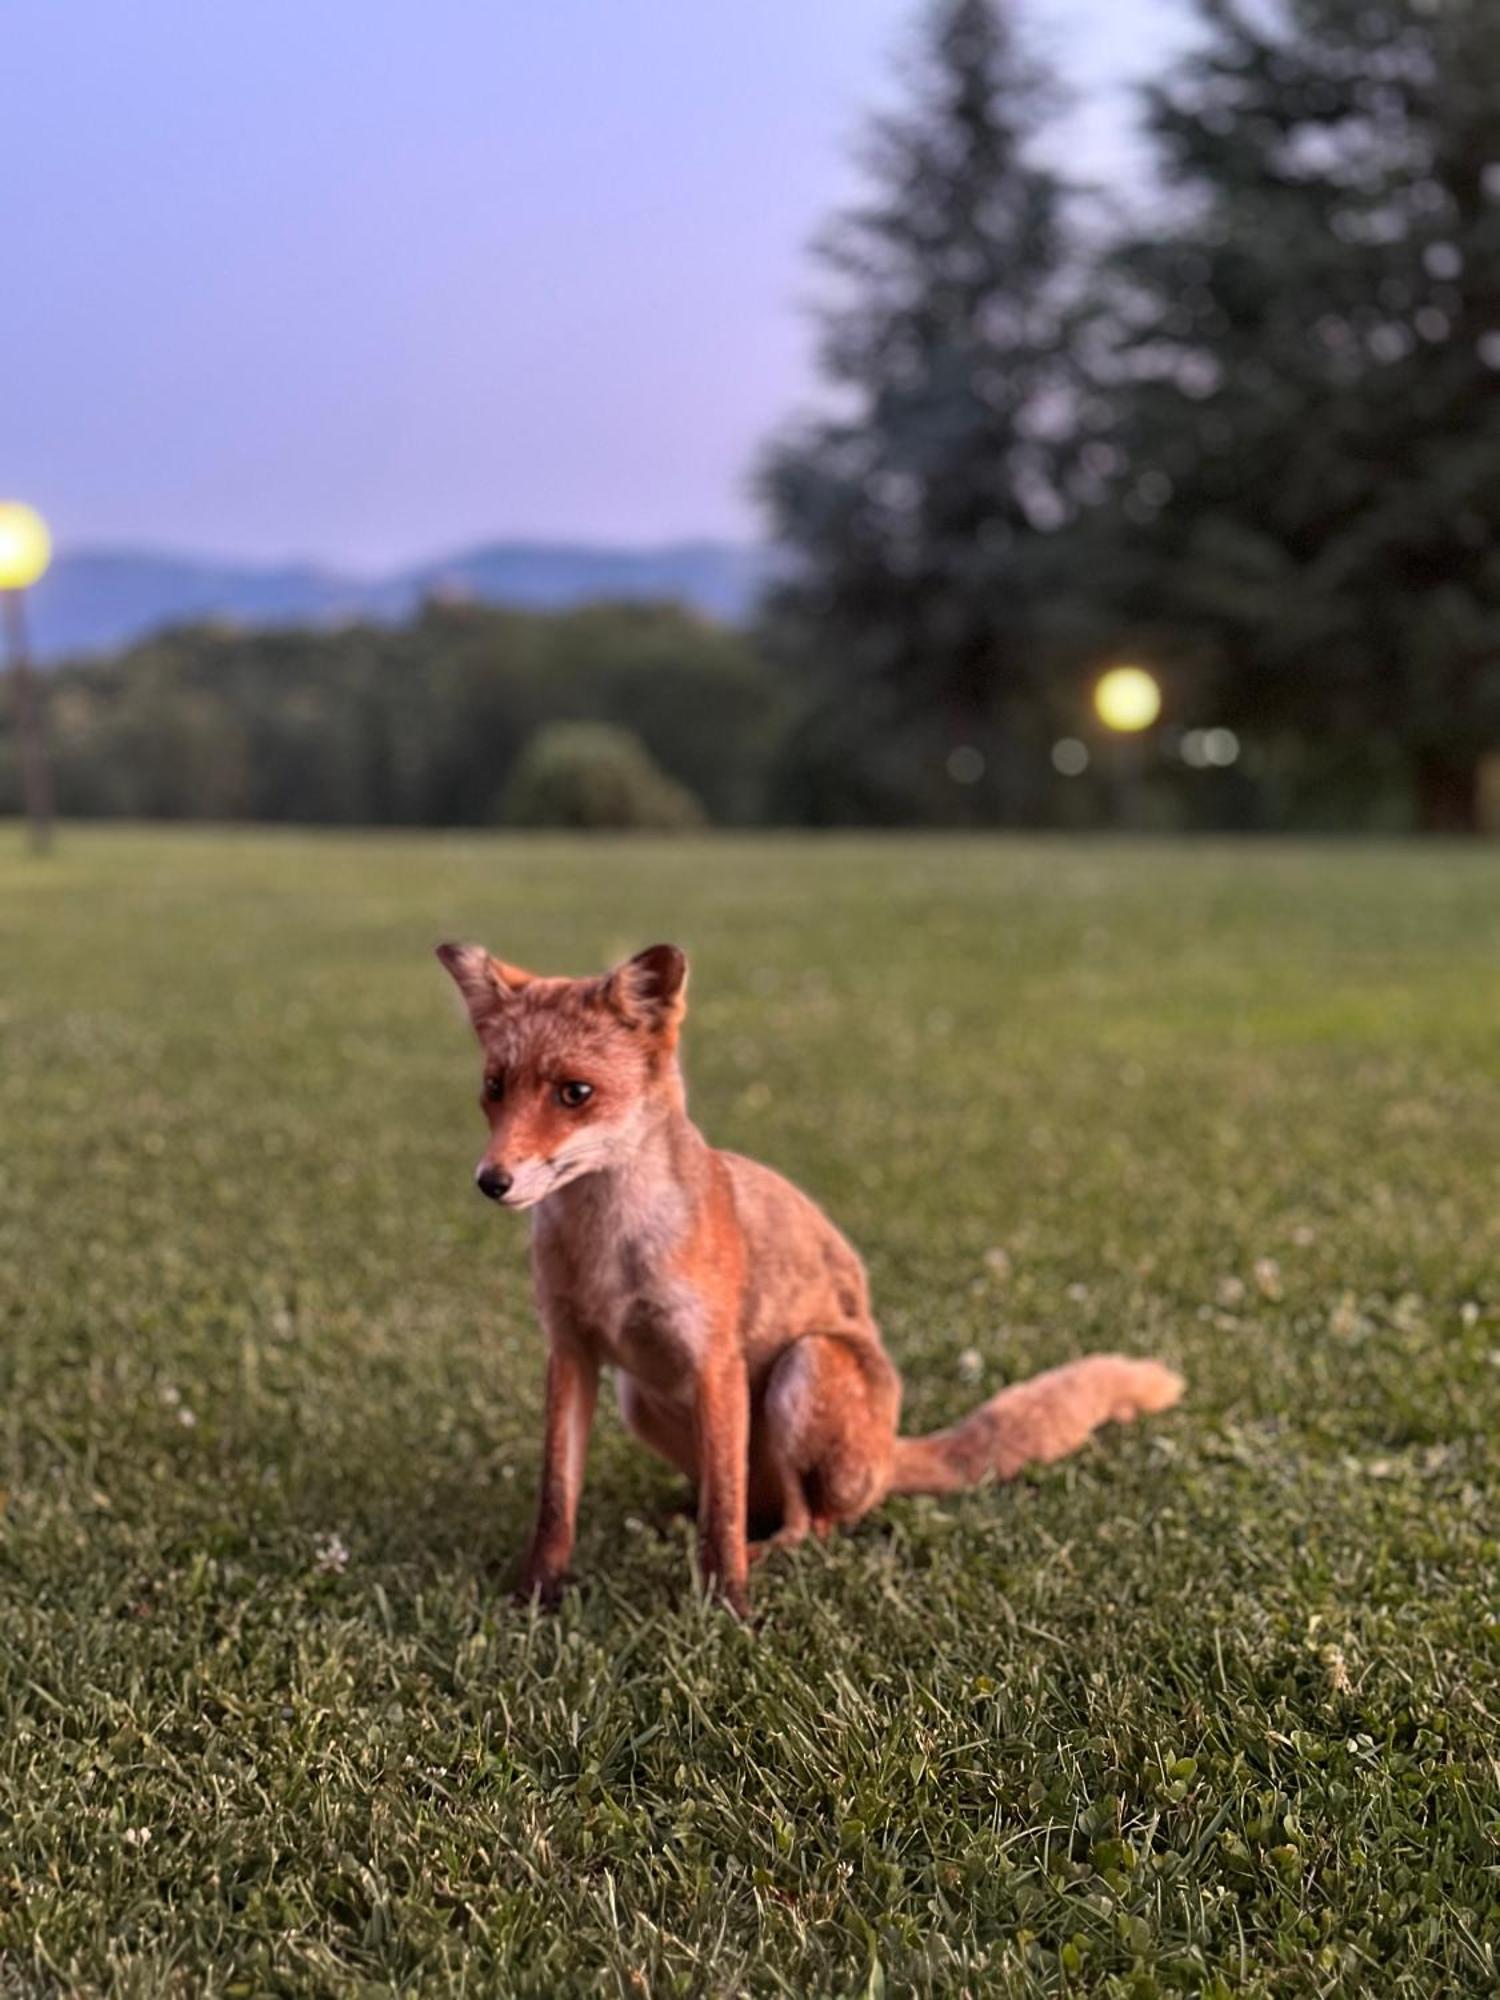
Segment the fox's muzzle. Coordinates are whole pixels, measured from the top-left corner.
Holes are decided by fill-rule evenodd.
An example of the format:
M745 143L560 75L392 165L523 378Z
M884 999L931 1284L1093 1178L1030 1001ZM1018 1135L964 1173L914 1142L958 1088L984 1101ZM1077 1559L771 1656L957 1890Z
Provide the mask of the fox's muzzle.
M475 1174L475 1184L483 1196L494 1201L502 1201L513 1185L514 1176L493 1163L483 1161Z

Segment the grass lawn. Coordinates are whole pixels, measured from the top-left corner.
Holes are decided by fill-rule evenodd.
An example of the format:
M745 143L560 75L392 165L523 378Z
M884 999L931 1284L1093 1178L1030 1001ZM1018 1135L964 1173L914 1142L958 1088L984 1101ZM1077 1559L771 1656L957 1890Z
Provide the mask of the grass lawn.
M593 1995L1440 1994L1495 1991L1500 1873L1500 851L747 838L628 844L69 829L44 866L0 841L0 1993ZM530 1511L543 1376L521 1221L476 1198L476 1055L431 943L470 934L524 963L580 972L664 935L694 956L688 1055L694 1109L712 1137L780 1165L823 1202L864 1251L914 1427L945 1422L1006 1381L1104 1344L1167 1357L1190 1377L1183 1408L1014 1487L893 1504L835 1546L811 1546L757 1574L757 1629L743 1630L695 1596L673 1479L602 1412L585 1492L576 1589L556 1616L515 1608L505 1587Z

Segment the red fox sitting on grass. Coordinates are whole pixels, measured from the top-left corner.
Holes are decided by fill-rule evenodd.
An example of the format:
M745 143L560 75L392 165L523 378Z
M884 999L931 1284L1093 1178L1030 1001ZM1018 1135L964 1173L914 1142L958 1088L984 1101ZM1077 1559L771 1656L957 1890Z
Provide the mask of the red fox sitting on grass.
M566 1576L601 1363L614 1365L625 1424L696 1486L702 1574L736 1613L746 1612L748 1565L760 1555L855 1521L891 1493L948 1493L1074 1452L1101 1423L1168 1409L1182 1393L1182 1378L1158 1362L1104 1354L1081 1359L1000 1392L955 1426L916 1439L897 1435L902 1384L871 1315L866 1277L858 1255L810 1199L769 1168L710 1146L688 1119L676 1046L685 1009L686 959L673 945L654 945L599 979L537 977L470 945L444 944L437 953L461 990L484 1054L483 1104L491 1135L474 1177L482 1194L511 1209L532 1209L535 1292L549 1342L542 1474L536 1524L520 1577L523 1594L555 1602ZM780 1522L767 1541L747 1543L750 1518Z

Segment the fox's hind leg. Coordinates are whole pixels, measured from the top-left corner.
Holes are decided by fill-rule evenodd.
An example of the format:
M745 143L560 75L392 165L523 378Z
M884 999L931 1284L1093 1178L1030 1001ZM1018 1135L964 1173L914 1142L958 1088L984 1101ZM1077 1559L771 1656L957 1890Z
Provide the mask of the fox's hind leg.
M883 1497L888 1484L899 1404L899 1378L884 1352L873 1340L831 1334L805 1336L788 1346L777 1359L766 1386L756 1453L757 1484L765 1498L780 1503L781 1529L768 1543L756 1545L755 1555L794 1545L811 1532L826 1534L834 1526L853 1522Z

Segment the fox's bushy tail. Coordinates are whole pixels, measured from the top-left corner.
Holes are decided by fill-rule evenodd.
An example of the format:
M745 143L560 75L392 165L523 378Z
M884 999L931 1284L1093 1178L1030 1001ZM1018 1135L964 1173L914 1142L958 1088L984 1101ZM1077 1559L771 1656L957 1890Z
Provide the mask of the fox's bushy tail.
M975 1486L987 1478L1013 1479L1028 1465L1052 1462L1079 1449L1098 1426L1111 1421L1122 1422L1172 1407L1184 1393L1185 1380L1162 1363L1103 1353L1065 1364L1001 1391L955 1425L921 1437L896 1439L889 1492L945 1494Z

